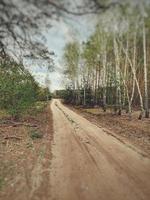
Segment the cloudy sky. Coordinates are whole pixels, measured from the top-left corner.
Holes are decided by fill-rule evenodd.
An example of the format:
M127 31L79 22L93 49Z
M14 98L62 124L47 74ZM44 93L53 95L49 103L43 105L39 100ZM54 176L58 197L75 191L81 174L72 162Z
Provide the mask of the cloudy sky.
M53 91L57 89L61 89L63 88L61 71L63 70L63 64L62 60L63 52L64 47L67 42L73 41L77 39L81 42L86 40L92 33L93 32L98 21L98 16L97 16L93 14L92 15L78 16L74 16L68 15L64 17L59 19L59 21L52 21L52 25L54 25L44 34L46 37L47 41L45 42L50 51L54 51L55 53L54 62L55 60L55 72L49 74L49 78L51 81L50 89ZM45 78L47 75L47 71L45 67L41 65L36 66L32 65L31 71L37 80L38 80L43 86L45 82ZM125 2L127 2L131 3L131 8L136 6L139 4L142 12L144 13L143 10L143 2L148 2L149 4L150 0L125 0ZM113 17L118 13L108 13L110 14L102 17L107 18L109 22L112 21ZM78 3L81 6L84 0L74 0L76 7ZM70 2L72 0L65 0ZM109 16L108 19L106 16ZM111 1L115 1L117 0L113 0ZM114 29L114 25L113 23L113 27Z
M55 72L49 74L49 77L51 81L51 84L50 89L53 91L57 89L61 89L63 88L61 71L63 68L62 58L63 54L63 49L66 43L74 40L77 39L81 42L86 40L88 37L94 30L96 23L96 16L92 15L85 15L87 16L77 17L69 16L69 18L65 18L61 19L58 21L53 22L53 26L45 33L45 35L47 39L46 44L50 50L55 52L54 60L55 62ZM44 67L40 67L34 66L36 67L32 67L32 72L37 80L42 84L44 84L47 71Z

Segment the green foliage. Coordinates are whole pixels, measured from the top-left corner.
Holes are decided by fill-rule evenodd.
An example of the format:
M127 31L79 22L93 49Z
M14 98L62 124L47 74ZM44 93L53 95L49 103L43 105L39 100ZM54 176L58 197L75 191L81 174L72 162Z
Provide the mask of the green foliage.
M27 148L33 148L33 144L30 142L29 141L26 145Z
M72 89L68 88L65 90L56 90L54 96L53 94L54 98L66 99L64 100L68 101L69 99L70 94L72 96L71 90Z
M64 81L67 89L63 93L62 98L64 98L66 103L75 103L76 105L93 106L102 106L104 111L106 111L106 107L110 105L118 110L120 115L122 109L128 107L130 115L133 107L138 106L143 114L144 109L148 114L150 102L149 100L150 92L148 89L150 86L150 60L148 56L150 51L150 43L149 39L150 29L150 3L147 1L136 5L126 1L123 6L119 8L117 6L104 13L100 17L99 22L95 28L95 30L90 37L79 46L77 42L67 44L64 50L64 59L65 63L64 77L65 77ZM105 1L105 2L107 6L107 1Z
M1 93L0 100L0 108L3 109L3 108L8 110L10 114L14 117L19 117L20 113L27 109L28 108L33 105L36 100L38 86L34 79L31 75L24 67L22 64L17 64L16 62L9 60L1 60L0 67L0 95Z
M64 74L74 82L74 80L78 73L78 67L80 52L80 47L78 43L79 42L72 42L74 43L69 43L65 46L64 53L65 51L64 56L65 67Z
M9 115L10 113L13 118L19 118L21 114L25 112L28 109L34 106L34 105L37 100L44 101L45 101L51 98L50 91L46 88L41 88L34 79L32 75L29 72L29 71L24 68L23 64L19 64L8 58L7 59L1 59L0 62L0 109L4 109L8 111Z
M38 101L31 107L33 108L31 108L25 112L25 114L34 116L38 116L36 115L39 114L43 112L47 105L47 102L45 101Z
M81 100L81 104L84 105L84 102L85 104L85 106L89 107L87 106L92 106L93 102L92 103L93 99L92 90L90 88L86 88L85 91L86 96L85 97L85 102L84 101L84 90L82 89L80 90Z
M5 182L3 177L0 177L0 190L1 190Z
M64 90L62 97L65 101L65 103L73 103L73 99L74 95L73 89L72 91L69 87L65 92Z
M51 100L52 96L52 95L49 90L48 88L39 88L38 93L38 101L44 101Z
M43 137L42 133L41 133L37 130L30 130L30 133L29 134L32 140L39 139L41 139Z

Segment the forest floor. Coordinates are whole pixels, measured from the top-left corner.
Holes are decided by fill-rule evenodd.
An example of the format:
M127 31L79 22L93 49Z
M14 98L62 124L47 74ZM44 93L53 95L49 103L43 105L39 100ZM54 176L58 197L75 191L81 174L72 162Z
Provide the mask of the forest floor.
M74 111L98 126L98 127L102 127L107 129L107 133L109 130L109 134L111 134L118 138L118 139L123 141L126 140L130 142L139 148L146 153L149 158L150 156L150 119L146 119L144 118L141 120L138 119L139 113L138 111L134 111L132 114L132 119L130 120L128 115L124 111L122 115L123 116L116 115L112 113L114 112L110 109L107 110L107 112L102 112L104 111L100 108L92 108L86 109L82 107L78 106L71 106L67 106Z
M50 196L49 191L50 186L49 179L50 161L52 156L51 151L51 143L53 136L53 128L52 114L50 110L50 106L46 107L41 103L40 103L27 114L20 118L20 120L16 121L11 120L8 116L3 114L3 112L0 113L0 177L0 199L5 200L17 200L42 199L42 200L46 199Z
M148 200L150 195L150 172L150 163L148 147L149 129L149 120L138 121L135 116L130 122L125 115L121 117L106 113L101 113L100 109L82 109L64 106L60 100L53 100L46 108L44 104L37 104L36 109L31 110L18 121L14 121L2 112L0 116L0 200L100 200ZM144 149L143 144L148 148ZM139 146L144 150L140 150ZM133 142L136 146L131 144Z

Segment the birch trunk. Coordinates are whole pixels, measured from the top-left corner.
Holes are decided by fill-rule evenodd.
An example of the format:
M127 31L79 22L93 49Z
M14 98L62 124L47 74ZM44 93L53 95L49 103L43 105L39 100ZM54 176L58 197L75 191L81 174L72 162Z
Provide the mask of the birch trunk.
M106 41L104 45L103 56L103 109L105 113L106 111L106 72L107 58L106 45Z
M147 63L146 48L146 33L145 28L145 24L143 21L143 45L144 61L144 90L145 94L144 96L144 100L145 106L144 104L145 110L145 117L148 118L149 118L149 112L148 97L148 85L147 70Z
M119 42L121 45L123 51L127 57L129 63L133 74L133 78L135 81L137 88L139 96L140 102L141 112L139 116L139 119L142 119L144 111L143 99L142 96L138 80L137 79L135 67L133 65L131 59L130 59L128 54L124 48L120 40Z
M119 108L119 110L118 114L121 115L121 95L120 80L120 64L119 51L117 42L115 36L114 37L114 50L115 58L115 62L116 68L115 66L116 73L115 71L116 77L116 101L115 112L117 112L117 108Z

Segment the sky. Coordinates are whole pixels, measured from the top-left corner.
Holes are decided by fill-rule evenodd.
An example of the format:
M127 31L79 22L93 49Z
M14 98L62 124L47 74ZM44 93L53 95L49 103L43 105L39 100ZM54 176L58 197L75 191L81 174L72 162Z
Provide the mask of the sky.
M55 52L54 60L55 64L55 72L51 73L49 73L49 78L51 82L50 86L50 90L53 91L59 89L63 89L64 86L62 82L63 58L62 60L63 54L63 50L67 42L71 42L77 39L80 43L87 40L88 37L94 32L96 24L98 23L98 16L93 14L90 15L78 16L74 16L68 15L64 17L59 19L59 21L52 21L52 27L48 30L45 33L46 41L45 43L49 50ZM47 71L45 67L41 65L32 66L32 73L35 77L35 78L40 84L44 85L45 83L45 78L47 75ZM150 1L150 0L126 0L133 4L134 6L141 1ZM80 0L73 0L77 3L80 4L83 2ZM113 16L109 16L108 19L111 20ZM110 14L114 15L114 12ZM111 0L114 1L116 0Z
M71 42L77 39L79 42L86 41L87 39L92 33L95 29L95 24L96 26L97 19L95 15L85 15L87 16L83 16L77 17L69 16L69 18L62 18L58 21L53 21L52 24L53 26L44 34L46 38L46 45L49 49L50 51L54 51L55 53L54 59L55 65L55 71L51 73L49 73L49 78L51 83L50 86L50 91L54 91L58 89L63 89L64 87L62 83L62 76L63 64L62 60L63 54L63 50L67 42ZM45 67L41 66L33 66L32 69L32 73L35 77L35 78L40 84L44 85L45 83L45 78L47 75L47 71Z

